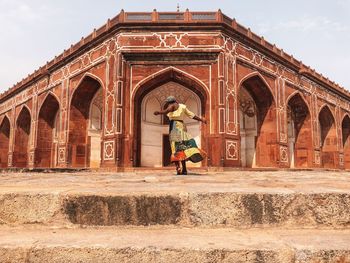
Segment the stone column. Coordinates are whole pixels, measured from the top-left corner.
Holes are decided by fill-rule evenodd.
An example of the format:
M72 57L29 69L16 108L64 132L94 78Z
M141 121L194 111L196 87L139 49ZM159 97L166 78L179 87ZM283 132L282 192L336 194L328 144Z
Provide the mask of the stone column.
M59 117L60 118L59 125L59 131L57 151L57 167L62 168L67 168L69 164L68 165L69 146L68 148L69 120L69 104L68 106L69 100L69 82L68 78L64 78L62 82L60 90L61 90L60 102Z
M103 136L101 142L101 166L116 169L120 164L118 159L119 155L118 149L119 145L118 136L122 131L121 123L122 99L123 82L122 69L122 59L120 54L116 52L116 43L112 40L108 47L106 62L106 84L104 92L104 110L102 119L103 127Z

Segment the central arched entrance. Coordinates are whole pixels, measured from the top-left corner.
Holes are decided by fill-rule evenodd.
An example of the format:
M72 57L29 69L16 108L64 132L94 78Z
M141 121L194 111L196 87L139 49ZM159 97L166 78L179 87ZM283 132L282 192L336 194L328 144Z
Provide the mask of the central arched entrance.
M133 129L133 165L137 167L145 166L148 167L163 167L169 165L170 155L170 146L168 136L168 122L166 117L154 116L153 112L164 106L164 102L167 96L172 95L176 97L180 103L185 103L192 112L205 116L209 116L209 112L207 112L209 104L207 99L208 95L208 90L202 82L189 74L172 67L154 74L147 78L136 87L136 91L133 95L133 110L135 118ZM189 132L193 136L204 151L206 151L205 135L208 131L208 127L201 124L190 119L185 120ZM207 164L205 159L200 165L205 166Z
M201 102L199 97L194 92L175 82L168 82L153 90L146 95L142 101L141 124L141 158L140 163L142 167L162 167L170 165L170 148L168 132L169 128L169 122L167 117L159 115L157 116L153 115L154 111L158 110L164 106L165 97L166 98L171 95L175 96L179 102L185 104L192 111L201 116ZM185 121L189 133L193 136L196 141L199 148L201 144L201 139L200 122L191 119L187 119ZM200 166L200 163L191 165L189 162L189 166Z

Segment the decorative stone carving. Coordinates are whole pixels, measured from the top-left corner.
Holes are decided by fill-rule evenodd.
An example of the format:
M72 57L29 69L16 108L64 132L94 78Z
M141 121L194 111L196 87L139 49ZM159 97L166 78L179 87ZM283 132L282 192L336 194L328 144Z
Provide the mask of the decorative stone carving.
M105 141L104 144L104 160L113 160L114 158L114 141Z
M226 140L226 159L229 160L238 160L238 141Z
M58 152L58 162L60 163L64 163L66 160L66 148L64 147L59 147Z
M288 147L284 146L280 146L280 162L284 163L288 163Z

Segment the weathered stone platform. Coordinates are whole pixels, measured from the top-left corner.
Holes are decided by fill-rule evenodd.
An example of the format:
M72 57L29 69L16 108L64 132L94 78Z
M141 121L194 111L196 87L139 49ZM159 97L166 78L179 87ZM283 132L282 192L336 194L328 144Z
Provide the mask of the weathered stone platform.
M143 171L131 173L93 173L89 172L69 173L3 173L0 177L0 262L207 262L350 262L350 173L325 171L266 172L238 171L211 173L198 170L188 176L175 176L172 171Z
M0 252L1 262L22 263L33 262L50 262L55 263L78 262L89 262L93 263L104 262L174 262L178 263L183 262L228 262L232 263L245 262L287 263L298 262L308 263L321 262L350 262L350 230L293 230L269 229L238 230L227 228L204 229L151 227L131 228L127 229L110 227L100 228L59 229L31 226L24 229L1 227Z

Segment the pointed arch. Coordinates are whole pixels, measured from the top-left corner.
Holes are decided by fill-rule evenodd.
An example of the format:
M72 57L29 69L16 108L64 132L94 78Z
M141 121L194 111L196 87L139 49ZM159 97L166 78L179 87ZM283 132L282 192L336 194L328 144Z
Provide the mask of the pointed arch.
M302 127L306 118L311 122L311 115L309 106L306 100L305 100L300 92L295 92L294 95L290 96L289 97L287 101L287 105L292 107L291 108L291 113L295 113L293 117L298 118L293 121L296 121L298 125L295 127L297 132L296 136L297 135L299 135L300 130ZM311 129L311 126L308 128Z
M288 138L288 143L290 159L290 167L305 168L312 167L313 146L312 143L312 126L310 110L306 100L305 100L300 92L297 91L287 98L287 116Z
M255 160L247 163L252 163L252 167L275 167L277 164L277 154L278 150L277 139L276 112L276 102L271 88L262 75L258 72L253 72L242 79L238 87L240 100L239 105L241 123L240 122L241 145L241 154L245 152L248 148L250 150L249 156ZM256 125L251 124L255 131L250 130L248 131L245 125L247 121L252 119L254 116ZM241 160L247 158L241 155Z
M27 111L29 114L29 116L32 116L30 108L26 105L25 104L20 107L21 109L19 110L19 114L17 116L15 122L17 124L18 119L21 114L23 111Z
M238 86L239 88L243 86L241 85L248 80L251 79L255 78L255 77L261 80L263 83L268 89L272 97L274 102L276 102L276 99L273 90L269 84L268 83L264 76L259 72L257 71L255 71L243 77L240 81Z
M8 124L11 128L11 124L10 119L6 113L1 120L0 122L0 126L4 125L5 122L8 123Z
M0 124L0 168L7 168L8 166L8 158L9 146L11 127L10 120L6 114L1 121Z
M133 143L135 146L131 154L130 159L134 160L134 166L141 166L141 142L139 138L141 138L141 122L142 102L146 95L158 87L170 82L173 82L195 93L199 98L201 107L200 111L208 116L209 114L209 89L203 82L194 76L175 67L167 67L141 80L135 87L130 97L130 106L131 104L130 118L131 120L133 115L135 121L130 121L130 129L133 133ZM204 133L202 133L201 139L202 145L206 145L205 142Z
M321 156L322 166L325 168L336 168L337 166L336 161L338 157L337 143L338 144L337 138L336 125L334 116L328 105L325 104L321 107L318 115L318 119L320 128L320 138Z
M318 115L319 122L320 126L320 134L321 148L325 142L325 141L330 130L334 128L335 130L335 119L333 114L331 110L327 104L324 104L320 109Z
M28 156L30 139L31 127L31 116L29 108L25 105L23 105L18 116L16 120L16 126L14 142L13 163L13 167L25 168L28 164Z
M35 154L35 167L45 168L54 167L55 165L55 161L57 141L57 132L59 120L59 112L60 106L58 98L50 91L46 96L39 108L37 132L37 140Z
M45 95L45 96L41 103L38 107L39 111L40 112L44 104L47 100L49 96L53 97L55 101L57 101L58 104L60 104L60 100L59 98L54 92L50 91Z
M0 125L5 121L7 122L8 120L10 128L12 128L12 124L11 119L8 114L9 113L5 113L1 118L0 116Z
M206 109L208 108L206 104L209 100L209 90L207 86L200 80L194 76L188 73L176 68L171 66L161 70L145 78L138 83L133 90L130 99L130 105L133 105L133 102L138 101L142 101L145 95L154 89L168 82L172 81L190 89L198 95L202 103L201 112L206 113ZM140 109L141 105L134 103L135 106L134 111L134 115L137 114ZM129 127L132 129L134 127Z
M68 131L69 129L68 142L69 152L68 161L70 166L75 168L84 167L90 167L91 139L88 132L89 128L90 110L92 101L96 93L103 88L101 80L90 73L86 73L82 78L72 95L70 102L69 113L69 124Z
M331 116L335 122L334 112L333 114L333 112L327 104L324 104L319 108L318 115L320 115L321 111L325 110L331 114Z
M349 114L346 113L343 117L341 124L342 130L342 143L344 159L344 165L345 169L350 169L350 118Z
M342 146L344 147L348 140L350 135L350 118L349 114L345 114L343 117L341 122L342 126Z
M311 115L311 111L309 103L306 99L304 95L298 90L289 95L286 101L286 105L288 105L289 101L294 97L297 95L299 95L301 100L303 100L304 103L307 108L308 111Z
M86 72L80 79L74 90L71 93L69 105L71 105L72 100L75 94L75 93L78 89L86 80L91 79L97 82L102 89L104 90L104 85L102 80L97 76L89 72Z
M341 120L342 123L343 121L346 117L350 118L350 113L346 112L344 113L343 114L341 117L342 122Z
M210 91L206 84L202 81L193 75L172 66L166 68L152 74L143 79L136 84L135 87L132 92L132 99L134 99L135 95L135 94L139 89L142 86L146 86L146 87L150 86L158 85L158 87L161 82L165 82L161 84L163 84L169 80L169 75L171 80L179 83L180 84L184 84L178 82L188 82L186 83L192 82L196 83L195 88L200 85L206 92L206 96ZM186 77L181 81L179 77L181 77L182 76ZM152 85L152 81L153 79L155 83Z

